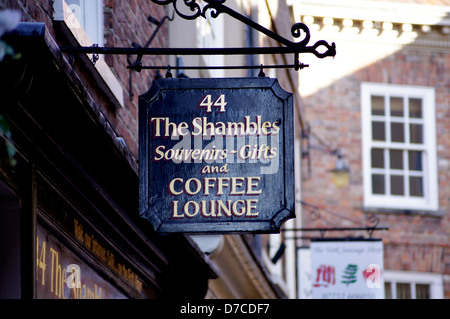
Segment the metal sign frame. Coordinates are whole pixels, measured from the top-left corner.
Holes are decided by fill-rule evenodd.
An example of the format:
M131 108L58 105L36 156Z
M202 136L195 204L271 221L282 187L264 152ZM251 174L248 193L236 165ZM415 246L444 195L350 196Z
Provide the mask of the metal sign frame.
M166 69L168 66L143 66L140 59L144 55L252 55L279 54L294 54L294 63L283 65L265 65L264 68L293 68L297 71L308 66L300 62L299 53L310 53L319 58L332 57L336 56L336 46L334 42L330 44L324 40L320 40L312 45L308 45L311 37L309 28L306 24L299 22L292 25L291 34L293 38L300 39L299 42L294 42L281 36L257 23L245 16L233 10L225 5L226 0L203 0L207 5L202 6L194 0L183 0L181 5L175 0L151 0L156 5L172 5L174 12L183 19L192 20L199 18L207 18L207 13L212 18L217 18L220 14L224 13L258 31L279 43L281 45L274 47L209 48L154 48L148 47L157 32L166 19L173 20L167 16L159 21L151 16L148 17L148 21L156 25L156 29L144 46L133 42L131 47L100 47L96 44L89 47L60 46L61 51L69 54L69 60L73 63L74 53L93 54L93 64L99 54L136 55L137 58L135 62L127 66L128 69L139 72L143 69ZM206 68L219 69L226 69L231 66L186 66L180 67L172 66L173 69L181 68L186 69L202 69ZM253 68L257 66L239 65L232 68L244 69Z
M140 133L140 215L150 221L157 232L168 233L174 232L191 233L237 233L242 232L265 233L278 233L284 220L295 217L294 172L293 95L282 89L276 79L261 77L257 78L182 79L168 78L155 80L149 91L141 96L139 101ZM210 150L213 157L199 156L203 150ZM239 125L239 131L220 131L225 125L233 130ZM175 160L175 152L182 155Z

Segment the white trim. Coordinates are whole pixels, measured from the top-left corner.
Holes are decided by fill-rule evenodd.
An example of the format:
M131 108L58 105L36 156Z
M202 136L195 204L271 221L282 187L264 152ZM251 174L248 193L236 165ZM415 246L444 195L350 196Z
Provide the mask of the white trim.
M399 3L384 1L366 1L342 0L338 1L332 0L287 0L287 4L299 6L301 14L308 16L328 17L340 19L353 19L367 21L387 21L395 23L403 23L419 25L440 25L445 26L450 24L449 18L450 10L449 6L430 5L407 3Z
M100 47L104 45L104 27L103 4L103 0L98 0L94 1L90 0L84 0L84 11L85 15L84 24L84 28L91 39L93 43L97 43Z
M55 0L53 3L54 12L53 19L55 21L60 21L64 23L77 42L82 46L92 46L93 43L82 26L85 24L80 23L65 1L63 0ZM119 81L101 55L95 64L95 68L103 79L120 107L124 107L123 89ZM99 0L95 1L91 0L88 1L89 5L85 6L85 0L80 0L80 6L84 9L90 8L88 15L98 15L97 19L90 18L91 21L96 20L95 24L97 25L98 36L97 40L100 41L99 46L102 46L104 41L103 32L103 0ZM89 27L92 30L96 28L94 24Z
M412 299L415 299L415 290L413 285L418 284L430 284L430 299L441 299L444 297L443 290L444 292L443 283L443 274L420 272L404 271L386 270L383 275L384 282L391 282L392 295L395 300L395 287L396 283L407 283L411 284L411 293Z
M364 194L364 207L369 208L382 208L428 210L438 210L437 162L436 154L435 101L435 95L434 88L426 87L403 85L396 85L376 83L361 83L361 105L362 139L363 180ZM371 148L378 147L385 149L418 150L423 151L423 172L419 173L402 171L401 175L406 176L410 176L417 175L423 177L424 198L411 197L406 194L403 196L398 196L386 194L382 195L372 194L372 189L371 174L377 172L377 169L371 167ZM382 120L389 125L392 119L388 113L383 116L376 116L371 114L371 105L370 96L372 95L390 96L389 95L401 96L405 98L413 97L422 98L423 102L423 119L418 120L404 119L393 119L393 121L405 121L406 127L410 123L419 123L423 124L424 134L424 143L419 145L409 143L405 133L405 143L390 142L390 138L389 129L385 129L387 133L384 141L380 142L376 141L372 141L372 136L371 123L373 119ZM388 178L390 171L385 160L385 168L380 170L386 177L386 186L389 183Z

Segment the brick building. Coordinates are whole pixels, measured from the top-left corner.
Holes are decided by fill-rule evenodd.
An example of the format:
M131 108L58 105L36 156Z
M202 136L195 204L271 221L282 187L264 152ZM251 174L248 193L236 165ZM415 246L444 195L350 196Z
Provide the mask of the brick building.
M217 277L214 266L188 237L177 236L161 239L137 213L138 209L138 95L149 89L153 76L149 70L136 73L132 82L127 67L135 57L123 55L104 56L62 53L61 47L98 45L131 47L132 42L143 43L155 28L146 18L150 15L159 21L164 15L164 9L143 1L1 1L0 8L19 11L21 24L15 25L16 13L2 11L3 26L16 28L1 38L13 51L1 59L2 164L0 170L1 210L1 294L2 298L96 299L115 298L164 298L190 296L202 299L206 293L209 279ZM163 26L154 46L166 46ZM146 63L161 63L164 59L144 57ZM185 271L191 272L192 276L184 276Z
M331 183L329 172L335 165L335 156L312 149L302 164L302 199L310 206L303 206L303 227L363 227L372 225L375 217L380 227L388 227L389 231L376 231L373 236L384 240L384 273L386 298L450 298L449 204L450 186L449 164L450 40L450 1L291 1L295 16L310 27L314 39L326 39L336 42L337 52L335 59L316 63L305 56L302 61L312 66L300 72L300 86L301 104L305 122L310 126L309 143L330 150L339 149L350 167L350 179L348 185L338 188ZM325 233L327 237L368 236L367 232L342 232L338 234Z
M172 31L177 30L180 20L169 17L167 8L145 0L117 1L103 0L2 0L0 10L11 9L21 13L20 25L0 39L14 51L0 61L0 113L2 117L0 184L1 281L0 298L82 298L233 298L283 298L295 296L295 246L290 246L283 261L275 265L271 260L281 241L264 245L265 236L235 235L197 238L183 234L161 236L155 233L150 223L139 216L138 97L147 92L156 77L165 75L167 64L177 62L163 56L141 56L142 65L163 67L161 74L156 70L129 71L126 66L139 65L138 56L122 54L70 53L65 47L123 47L150 46L154 48L207 46L212 43L197 43L197 36L207 25L190 21L191 42L181 44ZM247 46L250 40L249 30L231 19L222 22L221 46ZM269 16L267 28L275 27L270 22L271 13L266 3L261 2L257 11L250 1L230 1L231 8L257 19L257 12ZM224 23L231 23L237 29L234 34L225 32ZM2 19L15 20L14 15L7 11L0 11ZM245 72L220 74L220 76L255 76ZM223 63L260 63L244 57L244 61L223 61ZM296 92L296 81L288 80L282 82ZM206 71L192 76L205 77L218 76ZM200 57L206 65L216 62ZM81 272L81 282L75 277Z
M302 295L303 281L297 293L297 270L298 248L308 242L301 239L288 241L286 233L271 235L223 235L199 238L181 234L167 237L156 235L149 223L138 216L138 97L149 89L153 80L168 69L131 71L126 67L137 62L137 55L115 54L69 54L63 47L97 45L108 47L144 46L151 39L150 47L207 47L274 46L279 45L231 19L190 21L172 20L171 11L150 1L74 0L2 0L0 9L15 9L21 12L22 25L2 39L22 56L0 62L2 134L0 179L1 281L1 297L44 298L159 298L163 297L230 298L295 298ZM353 227L373 225L373 217L390 230L373 234L383 239L385 292L386 298L449 298L449 292L449 126L449 5L448 1L281 1L229 1L225 4L288 39L292 22L303 21L311 30L311 43L323 39L337 44L336 59L317 60L313 55L302 55L300 61L311 66L300 71L263 69L267 76L278 78L283 88L294 93L296 169L296 205L297 219L288 221L285 227ZM291 56L237 57L169 57L144 55L141 64L151 66L232 64L289 64ZM341 189L331 185L328 171L334 167L336 157L311 149L308 156L301 157L305 134L309 134L308 143L339 150L350 167L350 183ZM189 77L256 76L255 71L206 71L186 73ZM79 266L86 279L78 289L67 288L67 265ZM340 233L342 237L367 236L367 231ZM284 256L277 261L270 260L284 247Z

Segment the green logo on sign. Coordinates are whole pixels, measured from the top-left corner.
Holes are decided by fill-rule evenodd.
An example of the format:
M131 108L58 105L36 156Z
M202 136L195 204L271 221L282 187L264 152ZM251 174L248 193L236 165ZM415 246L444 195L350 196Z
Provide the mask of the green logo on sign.
M348 264L345 270L344 269L344 273L342 276L343 280L340 282L348 285L347 286L350 284L355 283L357 280L356 274L358 269L358 266L354 264Z

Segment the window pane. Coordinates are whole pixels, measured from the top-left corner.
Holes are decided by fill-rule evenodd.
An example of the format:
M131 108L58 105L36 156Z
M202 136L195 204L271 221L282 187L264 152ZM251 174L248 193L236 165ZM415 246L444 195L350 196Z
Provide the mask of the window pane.
M372 167L375 168L384 168L384 150L382 149L372 149L371 153L372 163Z
M404 180L403 176L397 175L391 175L390 177L391 195L404 195Z
M80 0L67 0L65 1L69 7L70 11L74 14L83 29L85 27L84 22L82 10L80 3Z
M390 150L390 168L393 169L403 169L403 151L401 150Z
M422 144L423 142L423 125L421 124L410 124L410 142L413 143Z
M397 299L411 299L411 295L410 284L408 283L398 283L396 284L396 288L397 296L396 294Z
M372 186L373 194L385 194L385 182L384 175L380 174L372 174Z
M422 170L422 152L420 151L409 151L408 153L409 160L408 158L409 164L409 170L423 171Z
M412 118L422 118L422 99L414 98L409 98L409 116Z
M383 122L372 122L372 134L373 140L384 141L385 141L385 123Z
M424 197L423 190L423 178L419 176L411 176L409 177L410 191L410 196Z
M394 142L404 142L404 124L402 123L391 123L391 141Z
M383 115L385 114L384 97L382 96L371 96L372 115Z
M390 282L385 282L385 299L392 299L392 295L391 284Z
M403 117L403 98L399 97L391 97L390 100L390 112L391 116L402 117Z
M416 284L416 299L430 299L430 285L426 284Z

